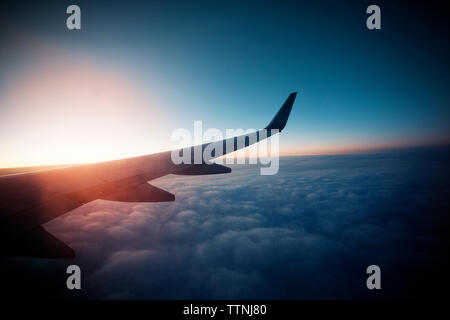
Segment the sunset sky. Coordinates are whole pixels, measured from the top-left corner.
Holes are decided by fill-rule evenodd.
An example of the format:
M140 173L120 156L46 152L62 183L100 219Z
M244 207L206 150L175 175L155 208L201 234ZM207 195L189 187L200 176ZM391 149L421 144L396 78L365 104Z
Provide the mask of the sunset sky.
M382 30L370 31L365 27L365 5L330 1L315 1L310 3L246 1L153 2L149 1L77 1L82 13L82 30L69 31L65 26L68 1L18 3L5 1L0 8L0 167L100 161L172 149L178 143L171 140L171 133L178 128L193 130L194 120L203 120L203 128L262 128L269 122L290 92L299 91L288 125L280 138L282 155L325 154L363 152L397 147L449 143L449 49L446 23L438 12L420 8L403 9L410 3L394 4L381 2Z

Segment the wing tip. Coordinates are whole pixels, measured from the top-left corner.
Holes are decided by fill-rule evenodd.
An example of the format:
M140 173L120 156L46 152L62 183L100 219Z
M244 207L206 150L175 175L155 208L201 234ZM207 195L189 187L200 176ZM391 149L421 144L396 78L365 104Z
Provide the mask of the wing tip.
M290 93L288 97L273 119L265 129L276 129L280 131L281 132L284 128L287 122L294 103L296 97L298 92L296 91L291 93Z

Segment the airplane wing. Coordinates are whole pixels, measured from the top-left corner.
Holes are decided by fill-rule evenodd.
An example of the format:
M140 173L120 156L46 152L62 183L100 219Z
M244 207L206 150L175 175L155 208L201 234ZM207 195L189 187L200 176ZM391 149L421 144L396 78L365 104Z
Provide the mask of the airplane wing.
M6 174L0 170L0 255L49 258L74 258L75 254L73 249L46 231L41 225L91 201L98 199L129 202L158 202L175 201L175 195L151 185L148 181L170 174L191 175L216 174L232 172L230 168L217 164L199 163L183 164L174 164L171 158L172 151L98 163L66 166L59 166L19 173ZM270 137L271 132L280 132L284 129L297 93L292 93L266 128L267 134L262 130L255 132L254 139L249 139L248 135L226 139L219 141L177 150L181 154L199 147L203 150L208 147L223 144L224 155ZM236 143L242 137L244 137L244 145Z

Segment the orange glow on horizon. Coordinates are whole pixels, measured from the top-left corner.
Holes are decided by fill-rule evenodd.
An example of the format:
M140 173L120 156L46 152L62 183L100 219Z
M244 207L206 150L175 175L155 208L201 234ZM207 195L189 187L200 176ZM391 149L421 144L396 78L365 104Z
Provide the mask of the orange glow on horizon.
M444 137L440 139L430 139L418 141L412 141L402 140L390 142L366 143L367 144L359 143L320 144L308 144L287 148L281 148L280 152L280 156L298 156L321 155L340 155L351 154L374 153L382 151L399 149L420 147L441 146L450 145L450 141Z

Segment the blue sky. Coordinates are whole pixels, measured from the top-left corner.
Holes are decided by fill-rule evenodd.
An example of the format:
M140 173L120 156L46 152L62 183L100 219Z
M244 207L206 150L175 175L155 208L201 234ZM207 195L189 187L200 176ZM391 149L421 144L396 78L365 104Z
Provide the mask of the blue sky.
M82 31L70 31L65 28L65 9L70 2L59 1L52 3L9 4L7 13L6 26L1 32L8 47L2 54L0 86L0 99L18 73L26 76L42 58L60 51L70 66L72 59L81 59L96 67L139 84L137 90L146 94L153 103L128 108L133 116L128 119L131 127L142 128L128 138L140 146L125 151L134 154L171 148L170 133L180 127L192 129L194 120L203 120L205 128L261 128L268 122L290 92L300 91L282 142L282 152L286 154L331 153L397 146L448 142L449 126L449 96L448 61L447 24L437 9L429 5L381 2L382 30L370 31L365 27L367 2L356 3L329 1L300 2L294 1L197 1L190 3L183 1L152 2L146 1L78 1L82 12ZM153 114L163 114L161 127L145 126L143 119ZM4 103L0 115L16 113L18 120L25 111ZM18 34L33 39L45 47L26 47ZM25 129L19 125L7 128L9 137ZM0 140L0 146L11 155L15 149ZM161 140L160 145L151 145L150 140ZM27 138L16 138L19 142L24 146Z

